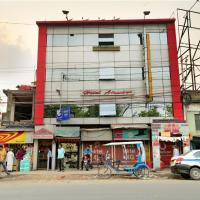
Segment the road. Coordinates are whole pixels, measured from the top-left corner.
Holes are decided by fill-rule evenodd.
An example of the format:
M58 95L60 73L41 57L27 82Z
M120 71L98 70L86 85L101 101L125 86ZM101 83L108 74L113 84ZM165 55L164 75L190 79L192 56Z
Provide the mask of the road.
M0 182L0 199L13 200L53 200L62 200L66 199L71 200L124 200L167 200L171 199L178 200L187 200L189 199L194 200L199 199L199 195L200 181L184 180L128 180L124 179L120 180L119 179L115 180L95 180L73 181L69 180L59 181L26 181L16 182L18 181L10 182Z

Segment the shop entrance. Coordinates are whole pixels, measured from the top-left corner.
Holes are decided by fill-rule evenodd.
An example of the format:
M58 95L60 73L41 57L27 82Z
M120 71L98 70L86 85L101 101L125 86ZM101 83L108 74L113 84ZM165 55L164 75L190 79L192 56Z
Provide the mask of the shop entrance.
M59 144L62 144L62 146L65 150L65 154L64 165L65 169L79 169L79 144L77 143L70 143L68 142L64 143L63 141L59 143L57 143L57 150L59 146Z
M52 140L39 140L38 143L38 169L47 169L47 163L48 157L47 159L48 150L49 148L52 152Z

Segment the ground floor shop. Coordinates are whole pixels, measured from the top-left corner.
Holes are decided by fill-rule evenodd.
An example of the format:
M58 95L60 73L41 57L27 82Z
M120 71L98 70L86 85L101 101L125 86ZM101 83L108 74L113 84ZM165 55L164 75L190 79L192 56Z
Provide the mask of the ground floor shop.
M122 160L122 164L128 164L133 165L137 160L138 148L134 148L133 146L127 146L127 158L129 162L124 163L124 148L120 149L120 147L116 147L116 149L108 149L104 144L115 141L117 142L132 141L142 141L144 145L145 149L146 161L150 166L152 162L151 135L151 131L150 126L144 124L144 125L125 126L121 125L112 125L109 127L104 127L88 128L76 126L64 126L46 125L37 127L35 132L34 141L34 169L49 169L53 170L57 169L58 165L57 154L60 143L65 150L65 155L64 162L65 170L70 169L80 169L85 149L89 147L92 153L91 156L91 163L95 166L100 162L106 160L106 155L110 154L114 160ZM49 150L51 153L51 157L48 157Z
M153 161L153 167L154 169L158 169L162 168L169 167L172 156L176 156L182 153L184 153L190 150L189 131L189 127L187 123L170 121L157 121L159 122L154 122L152 125L152 141Z
M94 128L92 129L81 129L81 159L83 158L84 150L88 147L90 148L92 153L91 156L91 162L94 166L98 164L100 162L105 161L106 158L105 157L107 149L107 148L103 145L112 141L112 130L109 128Z
M33 131L0 131L0 144L3 144L4 147L7 152L7 165L10 165L9 168L10 171L28 171L32 170L33 162ZM8 156L12 154L9 153L8 155L8 151L13 153L12 155L14 156ZM21 156L18 155L21 154Z
M113 129L113 141L123 142L126 141L142 141L144 146L145 152L146 161L149 166L151 166L152 159L151 152L152 152L151 145L151 133L150 126L144 125L139 125L132 128L133 127L126 128L128 127L120 127L122 128L116 127L116 129ZM132 165L138 161L138 154L144 152L139 152L140 150L140 148L136 146L132 145L128 145L127 144L126 149L127 152L123 152L126 151L120 147L121 146L116 146L114 158L116 159L114 160L122 160L122 163ZM125 153L126 153L127 156L125 156ZM124 158L126 157L126 161ZM127 162L128 159L128 164Z

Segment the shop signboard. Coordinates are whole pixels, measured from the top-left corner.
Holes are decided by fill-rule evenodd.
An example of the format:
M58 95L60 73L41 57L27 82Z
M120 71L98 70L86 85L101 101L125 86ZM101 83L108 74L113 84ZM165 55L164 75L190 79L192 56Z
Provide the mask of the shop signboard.
M133 95L133 91L131 90L94 90L90 89L92 90L83 90L81 94L81 95L88 96L124 96Z
M114 140L147 140L151 139L149 137L149 129L114 129L113 134L114 132Z
M20 144L33 143L33 134L32 132L20 131L0 131L0 144Z
M61 108L57 110L57 114L56 117L57 121L61 121L59 122L63 121L71 119L70 118L70 107L65 107Z
M55 132L55 136L66 137L75 138L80 137L80 127L76 126L78 127L56 127Z
M36 139L53 139L54 127L53 125L44 125L42 126L35 126L35 131L33 135L33 138Z

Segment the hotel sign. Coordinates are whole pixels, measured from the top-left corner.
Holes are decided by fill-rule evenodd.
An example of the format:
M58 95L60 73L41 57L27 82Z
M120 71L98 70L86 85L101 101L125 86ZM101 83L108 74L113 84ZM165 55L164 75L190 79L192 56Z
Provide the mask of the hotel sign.
M131 90L83 90L81 95L88 96L122 96L133 95L133 91Z

